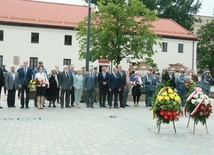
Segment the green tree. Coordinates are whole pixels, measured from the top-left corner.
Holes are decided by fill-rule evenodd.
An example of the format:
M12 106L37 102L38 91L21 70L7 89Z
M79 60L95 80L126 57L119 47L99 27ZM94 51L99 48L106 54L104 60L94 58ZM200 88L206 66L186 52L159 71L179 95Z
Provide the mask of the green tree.
M201 72L206 69L206 68L210 70L213 75L214 73L214 20L211 20L213 21L209 23L201 27L201 28L198 32L199 39L197 51L197 66L200 70L200 72Z
M151 10L156 10L157 12L158 17L163 18L170 18L172 19L184 27L189 30L193 30L192 24L193 25L195 21L197 21L194 15L196 15L199 10L201 6L201 4L200 0L140 0Z
M156 43L155 39L158 37L151 29L152 27L151 22L156 20L155 12L149 10L145 6L140 0L130 0L128 4L123 0L110 0L106 2L105 0L100 0L98 3L99 9L99 13L92 13L91 25L90 48L90 61L94 62L95 61L100 58L107 58L115 64L119 64L122 59L128 56L134 59L141 59L144 55L149 65L154 63L151 58L155 51L149 49L148 47ZM87 17L84 20L78 23L78 28L77 38L80 44L80 49L79 54L81 59L84 59L86 56L86 47Z

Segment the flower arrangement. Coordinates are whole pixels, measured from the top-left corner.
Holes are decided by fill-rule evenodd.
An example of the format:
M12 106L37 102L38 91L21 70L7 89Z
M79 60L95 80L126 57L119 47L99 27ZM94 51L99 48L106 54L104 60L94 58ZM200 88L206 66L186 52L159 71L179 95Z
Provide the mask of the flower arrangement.
M193 118L196 124L199 122L200 122L204 125L206 122L206 118L207 120L212 112L212 107L211 102L209 98L206 94L204 94L201 88L198 87L194 89L196 90L190 94L186 101L186 105L184 111L185 109L185 116L187 111L188 114L189 112L190 117Z
M171 121L178 120L178 118L180 115L181 111L180 98L177 93L172 90L172 88L165 86L159 92L156 97L156 99L153 105L152 106L153 114L154 118L157 118L157 124L159 125L162 123L168 123Z
M35 91L36 89L36 85L40 83L36 80L31 80L28 86L30 90L31 91Z

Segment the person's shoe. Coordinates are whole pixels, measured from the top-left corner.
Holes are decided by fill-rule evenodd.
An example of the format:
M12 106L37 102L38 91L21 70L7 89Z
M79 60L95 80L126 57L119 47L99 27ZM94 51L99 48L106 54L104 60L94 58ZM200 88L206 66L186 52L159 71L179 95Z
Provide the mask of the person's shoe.
M62 109L65 107L61 106Z
M43 104L43 107L45 107L45 104Z
M109 109L112 109L112 106L109 106Z
M71 105L71 107L76 107L73 105Z
M125 106L121 106L121 108L125 108Z
M88 108L89 108L89 105L85 106Z
M127 103L125 106L129 107L129 105Z
M49 104L48 107L51 107L51 104Z
M107 108L107 106L103 106L103 108Z
M148 107L148 105L145 106Z
M116 109L119 109L119 107L117 106L113 107Z
M53 105L54 108L56 108L56 105Z
M2 109L4 108L0 106L0 109Z
M16 108L16 106L12 106L12 108Z
M66 106L66 108L71 108L71 106Z
M25 107L20 107L20 109L23 109Z
M93 104L92 106L91 104L90 108L94 108Z
M31 108L27 107L25 108L29 109Z
M136 103L136 107L139 107L138 103L137 105Z

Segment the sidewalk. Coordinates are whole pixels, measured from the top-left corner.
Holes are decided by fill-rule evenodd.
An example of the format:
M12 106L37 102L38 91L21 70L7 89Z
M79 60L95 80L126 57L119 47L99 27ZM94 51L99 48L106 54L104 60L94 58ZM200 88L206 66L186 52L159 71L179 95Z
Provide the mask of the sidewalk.
M85 108L85 104L80 104L81 108L61 109L59 104L57 104L57 108L46 108L42 110L33 107L33 100L30 101L30 109L20 109L20 101L16 99L16 108L7 108L6 103L6 98L3 94L1 104L5 109L0 110L0 154L3 155L158 155L210 155L214 154L214 116L212 115L208 121L209 134L206 133L205 125L203 126L199 123L196 127L196 134L192 135L193 121L190 122L190 128L185 127L189 118L181 117L179 121L175 123L177 130L177 135L174 132L172 124L162 126L159 134L157 133L156 120L152 120L152 112L141 102L139 107L133 107L133 103L129 103L130 107L123 109L117 109L99 108L97 103L95 104L95 108Z

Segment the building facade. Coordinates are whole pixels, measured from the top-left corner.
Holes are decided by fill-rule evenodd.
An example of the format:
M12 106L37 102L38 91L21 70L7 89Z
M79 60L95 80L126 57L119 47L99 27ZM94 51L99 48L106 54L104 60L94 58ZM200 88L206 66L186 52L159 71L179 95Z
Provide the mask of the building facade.
M30 67L34 68L37 67L37 61L43 61L46 69L49 71L57 64L61 69L64 64L68 65L73 64L77 70L85 66L85 60L79 60L79 44L76 35L77 31L75 29L77 23L87 16L87 7L83 6L41 2L18 0L7 0L9 1L0 0L1 5L0 8L0 65L5 64L7 68L11 64L15 64L18 68L24 60L28 60ZM176 63L180 63L191 69L196 70L196 57L197 37L170 19L159 19L153 23L154 28L153 29L155 33L163 38L156 41L161 45L154 45L152 50L157 51L153 57L154 62L158 65L158 69L162 70L170 64ZM91 65L98 67L102 65L108 65L111 70L114 65L110 61L97 60L96 62L92 62ZM121 63L126 71L129 67L129 55L127 58L123 59ZM143 60L134 60L138 62Z
M197 34L198 30L203 26L209 23L213 20L214 20L214 16L207 16L199 15L195 15L195 18L199 20L199 21L194 23L193 28L194 28L193 33L196 34Z

